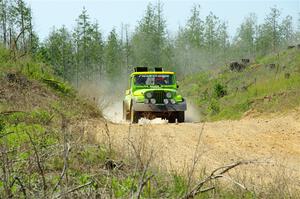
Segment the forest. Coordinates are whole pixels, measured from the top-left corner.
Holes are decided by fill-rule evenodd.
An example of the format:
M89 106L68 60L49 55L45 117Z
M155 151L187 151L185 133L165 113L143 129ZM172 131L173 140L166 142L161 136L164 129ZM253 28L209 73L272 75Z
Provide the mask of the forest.
M159 66L178 72L180 78L195 72L215 68L227 64L231 61L243 58L254 59L261 57L269 53L275 53L286 47L300 42L300 19L293 19L290 15L282 16L280 9L275 6L268 11L263 23L258 24L256 13L248 13L232 39L228 36L228 22L224 21L211 12L203 18L201 14L201 6L196 4L190 9L190 16L186 21L185 25L179 28L175 34L171 34L166 25L167 20L164 16L163 4L159 2L154 4L150 3L145 9L143 17L139 19L134 31L129 31L129 24L122 25L119 31L114 27L105 39L101 30L101 24L90 17L87 10L83 8L77 19L74 19L75 28L71 30L64 27L53 27L46 39L41 41L35 31L31 8L22 0L2 0L0 7L0 41L3 46L10 50L15 59L29 54L35 58L52 66L55 73L65 80L78 87L81 81L98 80L105 79L112 80L122 75L126 75L132 71L133 67L140 66L148 66L152 67ZM294 20L297 20L298 27L294 27Z

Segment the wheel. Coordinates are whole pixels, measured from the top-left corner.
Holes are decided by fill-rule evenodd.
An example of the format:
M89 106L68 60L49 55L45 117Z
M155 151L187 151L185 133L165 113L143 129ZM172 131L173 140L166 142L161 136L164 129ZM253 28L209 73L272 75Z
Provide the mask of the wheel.
M184 111L179 111L181 112L177 112L177 122L179 123L183 123L185 120L185 115Z
M123 120L126 121L130 120L130 111L129 113L126 109L126 105L124 101L123 102Z
M130 121L131 119L131 123L134 123L132 124L137 123L138 123L139 117L140 119L139 112L135 111L131 109L131 115L130 113L131 116Z
M127 119L126 114L127 116L126 108L125 107L125 103L123 100L123 120L126 121Z
M172 112L168 118L168 122L171 123L175 123L176 119L176 115L173 113Z

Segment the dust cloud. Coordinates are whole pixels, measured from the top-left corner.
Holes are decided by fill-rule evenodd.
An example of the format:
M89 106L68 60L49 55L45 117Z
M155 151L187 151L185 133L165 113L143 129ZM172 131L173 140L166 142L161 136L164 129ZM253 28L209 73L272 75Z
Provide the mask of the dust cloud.
M126 86L127 84L123 77L116 80L106 79L96 80L84 81L80 82L78 89L79 94L83 97L88 99L94 102L102 113L105 118L115 123L122 123L122 113L123 109L122 105L122 101L125 95Z
M188 99L187 100L187 111L185 113L185 122L200 122L201 120L200 114L201 115L199 108L195 105Z
M116 101L103 109L103 114L104 118L111 121L111 122L118 123L125 123L125 121L123 119L123 109L122 100L121 99L115 100L113 101Z

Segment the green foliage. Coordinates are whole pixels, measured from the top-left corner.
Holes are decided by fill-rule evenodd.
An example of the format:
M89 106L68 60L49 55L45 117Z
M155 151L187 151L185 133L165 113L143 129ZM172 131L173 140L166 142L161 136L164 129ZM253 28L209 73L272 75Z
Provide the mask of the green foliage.
M175 197L178 196L182 196L186 193L187 189L187 183L186 178L185 180L182 176L174 174L173 177L171 192L170 194Z
M80 153L82 160L81 162L86 165L89 166L98 165L105 161L108 153L105 149L99 146L97 147L90 147L86 146Z
M72 88L68 85L62 82L52 79L43 79L43 82L50 86L52 88L64 94L72 94Z
M137 66L150 66L148 67L159 66L170 67L171 61L170 59L171 55L169 40L168 42L167 38L166 23L162 13L163 11L162 5L158 2L154 7L150 2L146 9L145 13L143 17L140 21L132 37L132 42L131 46L132 52L132 65Z
M1 45L0 46L0 64L2 64L7 63L10 59L10 54L8 50L6 49Z
M6 123L10 124L14 124L16 125L20 123L24 123L25 122L29 124L48 124L51 120L53 116L53 115L48 112L44 110L38 110L38 109L36 110L28 113L26 112L18 112L5 116L5 119Z
M225 96L226 94L227 96L227 91L225 87L226 86L221 85L223 84L217 83L214 85L214 91L213 96L218 97L216 98L221 98Z
M248 66L245 71L239 73L231 72L225 69L218 73L199 73L188 77L183 80L181 89L184 95L194 100L201 110L202 117L206 120L238 119L242 117L244 113L251 109L254 109L259 112L271 112L282 111L299 106L298 92L297 91L300 87L299 71L300 55L297 49L281 51L278 55L269 55L257 59L257 63ZM276 63L277 68L272 69L268 68L270 63ZM285 77L284 73L290 73L289 79Z
M214 98L212 98L209 105L209 111L211 115L215 115L219 113L220 111L220 106L218 100Z
M75 63L74 53L73 55L74 49L73 42L70 34L67 29L63 26L63 27L57 30L53 30L50 34L48 39L46 43L45 44L45 52L43 56L42 56L46 62L47 61L52 64L53 67L56 75L63 77L65 81L66 80L71 78L75 75L75 71L71 68Z
M132 191L136 191L137 189L137 181L133 178L129 176L130 177L128 177L124 179L113 178L112 181L112 190L113 188L114 196L117 198L123 198L127 197L130 193Z
M122 61L121 54L121 47L119 41L117 37L117 34L115 29L113 29L110 33L108 37L107 45L105 47L105 52L104 56L105 58L106 70L107 74L110 78L117 77L120 72L121 70L122 72L121 63L121 59Z

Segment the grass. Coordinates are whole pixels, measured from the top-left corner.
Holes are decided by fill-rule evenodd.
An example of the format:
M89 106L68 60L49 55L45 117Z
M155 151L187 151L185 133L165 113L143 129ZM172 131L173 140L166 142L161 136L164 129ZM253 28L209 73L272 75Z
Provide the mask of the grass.
M283 51L278 54L265 56L257 60L241 72L232 72L225 66L221 68L219 72L212 71L202 72L189 76L183 80L181 90L187 98L195 102L201 111L203 120L214 121L228 119L240 119L248 110L255 110L264 113L286 111L294 108L300 105L300 55L299 50L294 49ZM223 87L227 93L224 97L216 96L216 88ZM268 68L273 62L276 66L274 69Z

